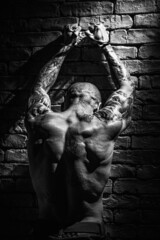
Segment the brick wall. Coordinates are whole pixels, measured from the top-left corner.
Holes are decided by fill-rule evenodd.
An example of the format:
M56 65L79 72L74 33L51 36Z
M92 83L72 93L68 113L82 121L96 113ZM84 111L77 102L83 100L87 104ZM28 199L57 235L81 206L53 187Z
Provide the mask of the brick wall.
M1 30L0 41L1 45L0 52L0 160L0 201L1 233L2 239L10 239L13 235L20 239L24 239L30 227L30 222L37 218L37 203L29 175L26 147L27 135L23 122L25 109L29 91L37 73L52 53L51 49L56 48L50 43L59 37L65 24L78 22L85 31L89 22L103 22L109 30L109 39L115 50L127 67L136 82L136 96L133 113L132 124L119 138L116 144L111 175L104 193L104 219L106 223L109 239L121 240L126 239L133 239L160 240L160 234L160 140L160 27L160 0L113 0L109 1L57 0L36 0L32 1L22 0L5 0L5 5L0 7L0 24ZM115 87L111 79L107 63L103 64L104 57L95 46L87 42L81 46L74 48L64 63L56 86L51 90L50 95L52 97L53 109L59 110L59 105L63 100L63 95L69 85L75 81L88 81L97 85L101 91L104 100Z

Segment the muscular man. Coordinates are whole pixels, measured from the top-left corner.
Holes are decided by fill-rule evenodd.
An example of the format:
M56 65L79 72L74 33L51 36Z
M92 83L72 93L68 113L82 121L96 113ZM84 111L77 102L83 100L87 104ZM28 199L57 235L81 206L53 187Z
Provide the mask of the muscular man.
M30 172L34 188L37 194L39 210L39 220L34 230L34 239L74 239L81 238L100 239L105 236L103 229L102 211L103 213L102 197L103 191L108 179L110 172L114 146L118 136L127 126L131 118L131 112L133 101L134 85L124 66L118 58L110 45L107 45L105 41L106 31L103 25L95 25L92 33L89 31L85 32L102 50L113 69L116 77L119 83L119 89L112 94L106 102L103 108L100 109L101 101L100 91L93 84L81 82L73 84L69 89L65 97L63 112L57 113L52 111L49 97L47 93L56 80L61 66L68 52L80 39L80 28L74 25L68 27L67 40L65 45L61 48L60 52L43 67L38 77L36 85L29 99L26 120L26 124L28 132L28 151L30 166Z

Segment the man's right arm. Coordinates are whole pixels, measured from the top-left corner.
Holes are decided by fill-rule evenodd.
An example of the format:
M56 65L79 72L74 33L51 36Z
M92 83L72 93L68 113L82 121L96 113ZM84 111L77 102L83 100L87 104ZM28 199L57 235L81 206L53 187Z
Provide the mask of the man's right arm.
M68 25L65 27L64 34L64 43L59 52L48 61L41 70L37 77L36 82L28 101L27 118L26 120L30 121L34 120L35 116L45 112L46 111L50 111L51 109L51 102L49 97L48 92L54 84L55 83L62 65L64 60L68 53L77 42L81 40L79 35L81 28L76 24L72 25Z

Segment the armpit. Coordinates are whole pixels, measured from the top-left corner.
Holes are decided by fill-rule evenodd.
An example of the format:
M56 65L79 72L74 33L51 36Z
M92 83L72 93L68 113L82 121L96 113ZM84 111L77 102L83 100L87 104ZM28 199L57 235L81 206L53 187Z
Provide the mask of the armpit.
M106 121L111 121L109 120L113 121L120 120L122 119L122 115L115 107L111 106L107 106L103 108L99 111L95 113L95 116L101 120Z

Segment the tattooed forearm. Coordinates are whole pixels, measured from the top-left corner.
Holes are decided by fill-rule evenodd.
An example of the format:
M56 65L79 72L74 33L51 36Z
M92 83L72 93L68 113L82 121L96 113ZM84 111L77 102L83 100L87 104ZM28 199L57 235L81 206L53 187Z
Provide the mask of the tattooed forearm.
M121 88L125 87L127 92L128 90L129 92L130 89L131 93L134 88L134 83L130 77L130 75L126 68L122 62L116 54L111 46L112 45L107 45L103 47L103 52L105 53L106 57L112 68L114 72L115 76L119 83Z
M106 102L104 108L101 109L98 113L99 117L104 119L107 120L115 121L119 120L123 122L123 125L122 130L126 127L131 117L131 113L133 104L134 96L135 85L130 76L127 70L114 51L110 45L108 45L103 47L103 51L105 52L106 57L114 71L116 77L119 83L119 89L111 94L111 95Z
M47 93L54 84L57 78L63 62L69 50L70 50L72 46L70 43L69 45L63 46L57 54L48 62L46 64L42 69L39 74L37 78L37 80L32 92L32 93L28 101L28 109L32 108L36 106L37 106L38 108L39 104L43 105L49 109L51 108L51 104L50 99Z
M63 62L66 56L70 49L71 49L72 45L71 44L63 47L61 49L57 54L57 55L52 58L42 69L39 74L37 78L37 82L34 88L34 90L35 90L40 87L44 89L47 93L54 84L56 80Z

